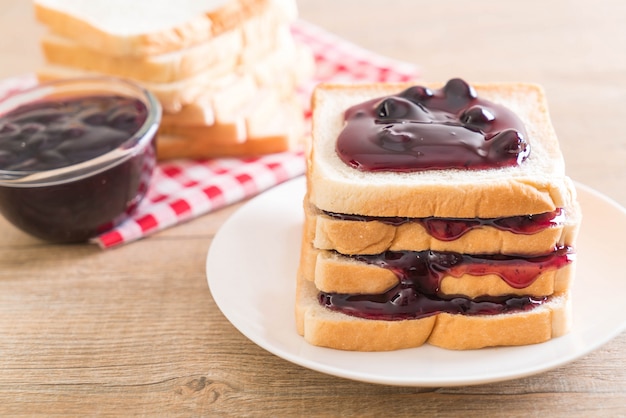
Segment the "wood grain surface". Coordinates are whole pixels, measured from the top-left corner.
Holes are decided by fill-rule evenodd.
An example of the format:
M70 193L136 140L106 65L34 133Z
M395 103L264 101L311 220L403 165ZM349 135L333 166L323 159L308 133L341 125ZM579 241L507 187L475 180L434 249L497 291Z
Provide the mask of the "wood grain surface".
M0 217L0 416L92 416L96 415L209 416L565 416L569 417L626 416L626 333L621 335L594 352L570 364L532 377L492 384L449 388L391 387L362 383L325 375L292 364L266 352L242 336L219 312L207 287L204 265L207 251L218 228L239 205L235 205L110 252L87 245L58 246L42 243L19 232ZM444 1L400 0L378 1L338 0L299 0L302 17L371 50L420 65L424 79L440 81L457 75L472 81L533 81L545 86L570 176L626 205L626 23L626 2L615 0ZM30 1L2 0L0 4L0 78L33 71L41 62L36 38L42 31L33 20ZM618 234L626 231L616 231L616 245L624 246ZM614 272L626 280L624 270Z

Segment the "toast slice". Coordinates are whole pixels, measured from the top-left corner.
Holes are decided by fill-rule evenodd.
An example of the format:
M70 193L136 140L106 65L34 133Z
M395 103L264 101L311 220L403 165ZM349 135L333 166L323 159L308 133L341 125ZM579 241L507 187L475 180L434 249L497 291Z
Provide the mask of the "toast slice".
M194 104L205 96L213 94L236 83L250 82L246 78L251 79L257 87L273 87L284 93L293 91L300 79L301 74L312 71L301 67L312 68L313 57L310 50L304 46L295 44L291 38L285 40L284 45L268 54L254 66L239 68L235 71L224 75L217 76L211 71L206 71L185 79L167 83L159 83L135 80L149 90L157 97L163 106L164 112L173 113L179 112L185 106ZM37 76L42 81L76 77L101 76L103 74L63 66L49 64L41 67L37 70Z
M241 104L229 114L209 125L200 125L180 123L175 119L175 115L167 115L166 121L159 126L159 133L172 136L185 137L191 140L210 142L216 145L224 145L242 143L247 140L250 132L258 132L258 128L253 127L254 121L272 120L275 115L284 111L283 106L287 106L273 90L267 89L260 91L247 102Z
M351 220L341 219L322 212L307 202L305 206L305 222L310 224L308 229L312 231L311 242L315 248L323 250L334 250L343 254L377 254L387 251L398 251L405 250L418 251L427 250L460 252L466 254L487 254L536 255L548 253L555 248L572 245L576 240L582 216L578 203L573 202L570 207L564 208L548 222L547 218L553 213L548 213L542 223L548 225L536 231L522 233L498 228L486 220L471 219L466 222L476 224L483 220L483 225L468 228L462 235L453 238L439 237L430 230L432 224L444 231L449 230L449 220L437 218L417 219L413 220L407 219L383 218L375 220ZM523 217L523 221L529 221L538 216L533 215Z
M205 127L197 127L175 134L159 133L157 152L157 156L160 160L179 158L186 158L197 159L219 157L232 157L255 156L286 151L295 149L302 145L305 133L303 114L299 106L288 103L280 103L281 112L272 115L271 119L265 119L261 117L252 117L246 121L246 136L243 141L230 141L230 137L219 137L219 135L230 135L230 133L221 133L219 124ZM259 112L260 116L264 112Z
M514 346L540 343L566 334L571 327L571 305L569 295L565 294L550 297L548 301L530 310L492 315L469 315L441 313L418 319L408 319L392 321L367 319L351 316L324 308L319 304L317 296L318 291L313 283L299 278L297 285L295 316L298 333L308 342L314 345L344 350L359 351L388 351L421 346L425 343L448 349L459 350L477 349L494 346Z
M299 54L298 61L295 66L285 70L287 73L283 85L265 86L261 85L251 77L242 77L238 79L233 79L231 83L215 91L210 91L197 98L193 103L185 104L178 112L164 112L161 126L210 126L214 124L230 124L236 119L240 119L256 100L261 100L267 107L267 100L289 100L293 94L289 86L294 87L303 83L313 75L314 69L313 57L308 50L302 50ZM278 110L270 106L268 110Z
M532 84L516 83L496 84L472 84L480 97L505 106L517 114L525 126L532 151L524 163L519 166L479 170L431 170L416 172L361 172L343 163L335 152L335 142L343 127L343 112L351 106L379 97L396 94L412 85L384 83L351 85L328 84L317 87L313 99L313 150L308 156L308 190L310 201L316 208L334 213L376 216L489 218L543 213L569 206L576 200L575 187L565 176L565 166L556 135L550 121L545 95L541 87ZM442 86L434 83L428 87L437 88Z
M98 72L115 76L161 83L172 82L187 78L207 70L212 70L217 76L232 70L238 65L238 55L232 52L242 50L242 39L239 33L233 31L221 35L210 41L181 50L163 54L139 57L113 56L87 48L70 39L49 33L43 35L41 39L42 52L46 61L51 64L70 67L87 71Z
M216 91L208 92L189 104L184 106L177 113L165 112L160 126L164 128L182 126L211 126L215 124L228 124L237 119L246 118L241 110L254 100L259 98L262 92L275 92L275 88L260 88L252 77L233 78L231 83L222 87Z

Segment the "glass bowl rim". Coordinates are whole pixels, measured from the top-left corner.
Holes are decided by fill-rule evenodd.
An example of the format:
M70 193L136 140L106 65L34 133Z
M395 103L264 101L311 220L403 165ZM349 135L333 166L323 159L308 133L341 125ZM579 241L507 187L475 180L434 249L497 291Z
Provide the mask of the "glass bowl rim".
M67 183L100 173L126 161L146 148L156 135L161 121L162 111L160 103L154 94L134 81L112 76L86 76L48 81L11 93L0 101L0 106L11 100L18 102L14 106L8 108L5 113L35 100L19 102L22 97L35 94L40 91L44 94L36 100L45 100L47 95L56 92L62 92L64 88L83 84L94 88L86 96L100 91L96 88L100 86L103 94L117 94L106 90L106 86L117 85L133 92L133 97L138 98L147 108L147 117L142 126L126 140L113 150L82 162L49 170L33 171L4 170L0 168L0 186L13 187L39 187ZM71 97L81 97L80 92L76 92Z

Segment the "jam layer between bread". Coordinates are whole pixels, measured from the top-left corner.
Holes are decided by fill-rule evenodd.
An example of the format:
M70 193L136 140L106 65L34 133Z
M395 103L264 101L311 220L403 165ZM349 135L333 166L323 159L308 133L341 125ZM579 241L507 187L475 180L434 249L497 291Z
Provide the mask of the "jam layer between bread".
M420 218L398 217L379 217L358 215L342 214L324 211L325 215L335 219L353 221L375 221L394 226L398 226L409 223L417 223L424 227L431 236L443 241L450 241L458 239L472 229L489 226L502 231L507 231L517 234L533 234L548 228L563 225L566 215L563 209L559 208L552 212L530 215L509 217L489 218L444 218L432 217Z
M349 215L322 211L309 205L305 209L305 217L315 234L311 237L314 247L323 250L335 250L343 254L378 254L389 250L394 251L407 250L418 251L429 249L437 251L448 251L472 254L540 255L551 251L556 247L571 245L576 239L578 213L576 208L558 209L554 211L531 215L494 218L390 217Z
M319 292L318 296L320 304L332 310L361 318L389 320L416 319L444 312L453 314L472 315L490 315L508 312L528 310L547 301L549 297L539 297L512 295L498 296L483 296L471 299L466 297L451 295L441 296L440 291L441 280L445 276L460 277L465 274L478 275L497 274L512 287L522 289L530 286L541 273L548 270L559 269L572 263L575 257L573 249L569 247L561 247L546 255L534 257L521 257L498 255L471 255L448 252L422 251L390 251L376 255L364 255L350 256L356 261L381 267L392 271L399 279L398 284L382 294L347 294Z

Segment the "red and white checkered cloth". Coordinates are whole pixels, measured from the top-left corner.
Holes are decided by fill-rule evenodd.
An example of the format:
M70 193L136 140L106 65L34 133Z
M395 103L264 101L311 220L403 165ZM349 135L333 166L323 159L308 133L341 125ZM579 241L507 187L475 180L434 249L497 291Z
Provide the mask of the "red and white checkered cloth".
M304 173L305 164L302 152L294 151L253 158L223 158L199 161L181 160L162 162L156 167L148 192L134 216L115 228L92 240L102 248L109 248L134 241L159 231L255 195L271 187ZM418 70L416 66L381 56L357 46L304 21L299 21L291 28L295 39L309 46L314 54L316 62L316 77L300 91L303 103L308 104L313 87L320 81L352 82L357 81L410 81L417 78ZM14 91L29 87L37 83L33 74L0 81L0 99ZM305 109L306 117L310 116L310 109Z

